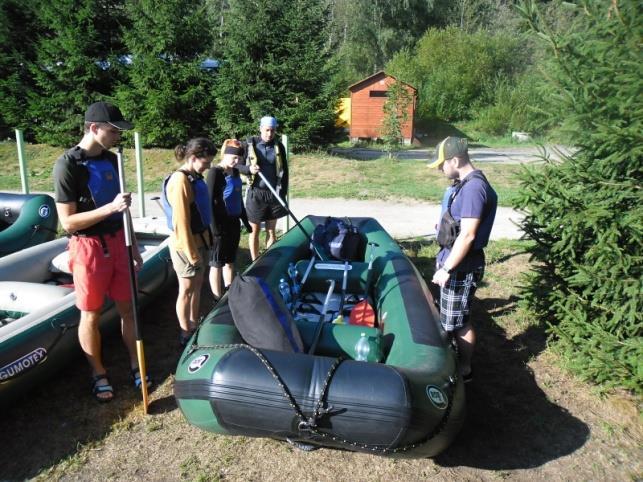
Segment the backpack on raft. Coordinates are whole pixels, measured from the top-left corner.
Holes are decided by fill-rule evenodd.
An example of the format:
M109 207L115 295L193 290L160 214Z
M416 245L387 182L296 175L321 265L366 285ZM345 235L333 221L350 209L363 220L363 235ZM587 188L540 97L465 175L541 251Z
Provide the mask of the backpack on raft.
M337 218L327 217L324 224L317 225L313 233L312 238L313 242L324 249L329 256L338 260L347 261L356 260L361 241L361 237L357 228L353 226L348 218L344 220Z
M231 284L228 293L228 304L236 327L246 343L257 348L294 353L303 352L303 342L296 325L282 297L276 294L264 280L258 277L238 275Z

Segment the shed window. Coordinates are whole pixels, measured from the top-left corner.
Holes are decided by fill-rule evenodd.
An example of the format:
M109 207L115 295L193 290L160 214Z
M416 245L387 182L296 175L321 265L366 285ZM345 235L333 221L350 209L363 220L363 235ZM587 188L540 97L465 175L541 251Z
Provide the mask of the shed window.
M369 96L372 97L386 97L388 96L388 92L384 90L373 90L369 91Z

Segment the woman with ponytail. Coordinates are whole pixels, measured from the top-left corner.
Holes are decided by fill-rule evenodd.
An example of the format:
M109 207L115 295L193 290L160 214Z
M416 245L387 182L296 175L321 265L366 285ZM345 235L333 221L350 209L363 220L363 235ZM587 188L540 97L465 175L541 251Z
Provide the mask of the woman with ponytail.
M196 328L199 317L200 293L209 256L209 250L212 244L212 235L210 231L211 213L211 205L206 184L203 179L202 173L209 168L216 152L216 146L208 138L195 138L175 148L175 156L181 167L165 180L163 191L163 203L170 231L170 250L173 266L177 274L179 285L176 311L181 330L180 339L181 345L185 345Z

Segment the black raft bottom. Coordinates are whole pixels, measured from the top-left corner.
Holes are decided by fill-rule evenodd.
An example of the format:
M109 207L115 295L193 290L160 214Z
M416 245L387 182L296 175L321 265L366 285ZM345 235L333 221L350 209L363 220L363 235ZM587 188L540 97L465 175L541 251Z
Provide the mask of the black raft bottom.
M349 361L342 362L333 373L326 390L322 406L324 413L316 422L318 431L324 433L325 437L307 430L292 403L293 399L306 419L314 413L335 359L322 357L262 350L266 363L248 349L236 348L228 352L219 362L211 380L176 381L174 389L177 400L188 399L209 400L218 424L230 434L316 442L324 445L351 448L347 442L384 448L392 448L402 445L410 437L417 439L422 431L410 426L413 417L409 387L406 377L388 365Z

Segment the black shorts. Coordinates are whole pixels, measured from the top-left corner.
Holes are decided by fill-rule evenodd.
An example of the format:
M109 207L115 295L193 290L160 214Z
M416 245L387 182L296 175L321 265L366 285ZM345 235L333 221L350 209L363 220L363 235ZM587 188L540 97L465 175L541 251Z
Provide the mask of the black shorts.
M277 219L284 216L288 213L275 197L269 189L249 188L246 194L245 206L249 222L256 224L266 221Z
M223 223L220 236L214 236L209 265L213 267L220 268L229 263L234 263L236 259L240 238L240 222L238 218L228 218Z

